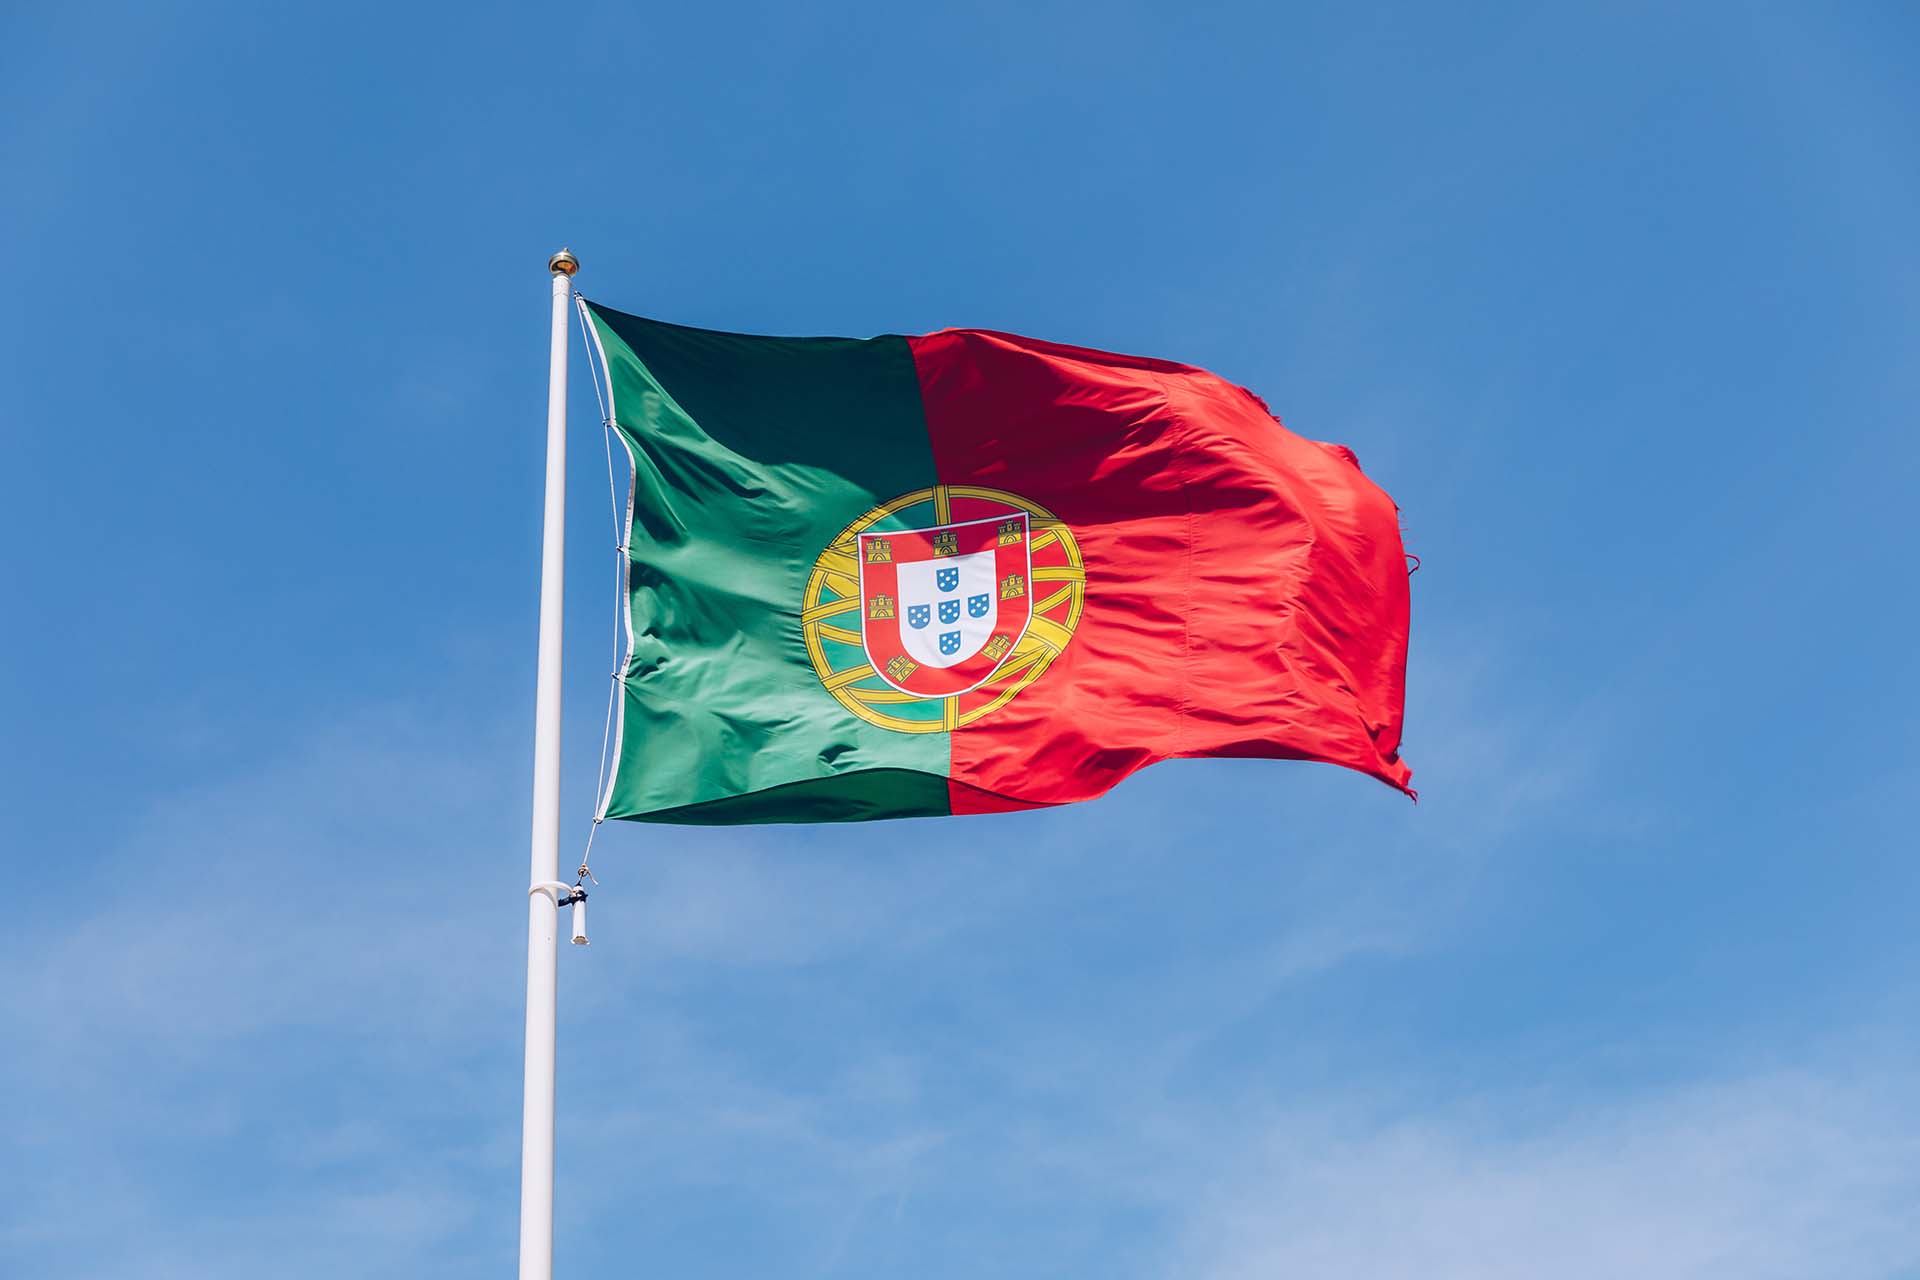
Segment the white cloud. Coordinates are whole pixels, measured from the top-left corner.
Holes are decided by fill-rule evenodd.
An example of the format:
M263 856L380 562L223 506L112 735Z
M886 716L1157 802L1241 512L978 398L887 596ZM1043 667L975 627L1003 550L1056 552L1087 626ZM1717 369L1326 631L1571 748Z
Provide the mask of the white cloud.
M1381 1124L1350 1105L1271 1119L1202 1174L1203 1161L1182 1166L1194 1179L1158 1189L1183 1226L1169 1273L1205 1280L1316 1280L1320 1277L1612 1280L1623 1277L1749 1280L1893 1278L1920 1268L1920 1121L1909 1089L1841 1072L1710 1083L1656 1097L1582 1104L1542 1123L1515 1123L1526 1104L1500 1099Z
M1261 1275L1269 1222L1290 1220L1261 1198L1276 1185L1329 1233L1374 1170L1443 1168L1471 1134L1447 1126L1381 1137L1305 1174L1280 1158L1311 1126L1245 1127L1215 1104L1167 1103L1278 992L1363 960L1391 963L1441 942L1472 909L1470 890L1492 845L1533 823L1571 785L1565 760L1536 764L1515 751L1516 727L1489 721L1479 684L1464 677L1429 699L1434 738L1473 744L1434 766L1435 796L1418 811L1374 784L1329 770L1241 761L1166 767L1096 807L969 823L905 823L882 829L691 831L624 826L602 834L593 950L563 955L560 1222L573 1247L670 1251L675 1233L637 1234L630 1206L721 1196L749 1227L798 1256L795 1273L859 1272L883 1249L919 1257L935 1212L955 1260L989 1254L996 1218L1058 1219L1060 1236L1009 1241L1027 1275L1045 1272L1049 1247L1117 1260L1177 1231L1183 1274ZM5 1150L32 1179L0 1178L0 1262L71 1241L70 1274L196 1274L467 1274L463 1259L510 1256L517 1178L524 748L515 734L461 734L390 711L353 715L235 778L168 798L97 868L98 892L0 945L15 981L0 992L0 1012L23 1045L0 1074L29 1105L8 1119ZM1156 1216L1125 1248L1099 1236L1102 1217L1150 1202ZM1261 1075L1252 1062L1222 1080L1243 1094ZM1270 849L1232 848L1267 829Z
M516 1066L520 909L511 892L525 868L474 851L513 844L488 775L506 753L491 735L460 736L392 710L346 717L227 780L178 792L131 822L122 843L71 865L66 895L0 941L0 1023L6 1029L0 1081L10 1101L0 1128L0 1273L28 1275L415 1274L426 1259L464 1260L511 1249L511 1228L482 1218L488 1183L511 1186L517 1123L508 1073Z

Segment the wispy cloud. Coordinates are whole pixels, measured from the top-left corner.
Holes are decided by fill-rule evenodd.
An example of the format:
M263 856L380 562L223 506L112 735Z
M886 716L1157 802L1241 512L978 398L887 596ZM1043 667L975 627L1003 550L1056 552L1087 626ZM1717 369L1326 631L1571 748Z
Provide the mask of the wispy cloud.
M1158 1189L1182 1223L1167 1272L1209 1280L1335 1277L1568 1277L1798 1278L1894 1277L1920 1269L1920 1228L1911 1209L1920 1199L1920 1127L1911 1090L1892 1072L1879 1076L1846 1070L1718 1080L1647 1097L1585 1101L1530 1122L1515 1117L1533 1108L1520 1099L1483 1098L1442 1110L1384 1120L1348 1103L1264 1117L1247 1138L1209 1153L1210 1174Z
M1114 798L1076 811L870 830L605 831L592 951L563 956L560 1218L564 1249L672 1256L714 1202L751 1233L722 1233L742 1272L777 1254L788 1274L840 1275L926 1262L943 1240L955 1268L1007 1232L1010 1274L1125 1254L1135 1275L1169 1252L1225 1278L1263 1246L1261 1197L1299 1120L1242 1123L1282 1087L1221 1045L1270 1020L1271 1001L1358 965L1396 965L1448 941L1496 851L1583 785L1581 756L1527 757L1531 730L1470 671L1422 692L1431 736L1468 745L1433 763L1434 796L1418 810L1360 778L1242 760L1155 769ZM466 1274L511 1251L517 1187L522 858L518 739L387 707L344 715L222 782L172 796L134 824L93 894L8 941L0 1015L19 1037L0 1078L27 1106L10 1116L0 1258L43 1259L65 1242L71 1275ZM1443 1160L1465 1137L1440 1121L1410 1137L1391 1130L1308 1184L1337 1188L1373 1161Z
M11 1103L0 1131L0 1270L22 1275L414 1274L428 1257L473 1259L511 1247L511 1233L483 1212L512 1181L518 964L510 944L522 915L508 890L519 873L509 859L490 874L473 851L499 843L506 818L488 781L501 753L498 740L459 737L402 710L349 714L223 781L176 794L133 822L122 845L78 864L67 895L0 942L0 1014L8 1042L0 1077Z

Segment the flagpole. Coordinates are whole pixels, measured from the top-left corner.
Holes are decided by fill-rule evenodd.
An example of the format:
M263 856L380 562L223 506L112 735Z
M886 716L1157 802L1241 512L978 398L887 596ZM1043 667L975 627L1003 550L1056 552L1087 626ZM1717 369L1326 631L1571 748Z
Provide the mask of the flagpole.
M519 1269L520 1280L551 1280L553 1235L555 1068L558 906L567 886L559 884L562 628L563 624L568 326L572 280L579 263L565 248L549 259L552 280L550 359L535 728L529 911Z

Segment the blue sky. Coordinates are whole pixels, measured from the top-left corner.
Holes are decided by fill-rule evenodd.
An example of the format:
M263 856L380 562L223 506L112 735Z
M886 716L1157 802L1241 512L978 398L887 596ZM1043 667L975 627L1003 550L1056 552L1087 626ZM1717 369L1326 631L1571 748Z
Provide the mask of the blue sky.
M595 946L561 956L558 1266L562 1275L1154 1277L1920 1277L1920 879L1908 830L1919 785L1912 508L1920 483L1917 20L1906 6L1345 7L1075 5L641 8L588 3L544 15L502 6L14 6L0 20L1 353L0 853L15 893L0 968L0 1273L25 1277L460 1276L509 1273L515 1238L524 900L549 251L571 244L589 297L666 319L751 332L857 334L977 325L1200 363L1256 389L1296 431L1349 444L1403 508L1416 575L1407 744L1422 803L1330 768L1240 761L1164 764L1093 805L1027 816L817 830L608 827L596 850ZM569 856L585 833L609 656L611 522L589 383L575 377L567 698Z

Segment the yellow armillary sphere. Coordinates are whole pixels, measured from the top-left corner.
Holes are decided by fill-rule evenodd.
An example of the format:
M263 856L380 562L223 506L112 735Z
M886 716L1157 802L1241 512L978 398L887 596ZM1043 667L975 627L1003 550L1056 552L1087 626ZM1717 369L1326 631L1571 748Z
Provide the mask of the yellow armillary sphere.
M853 714L876 726L907 733L950 731L991 715L1043 676L1065 650L1082 615L1087 575L1073 531L1050 511L1011 492L970 485L937 485L910 492L871 509L849 524L821 551L805 585L801 622L807 653L825 689Z

